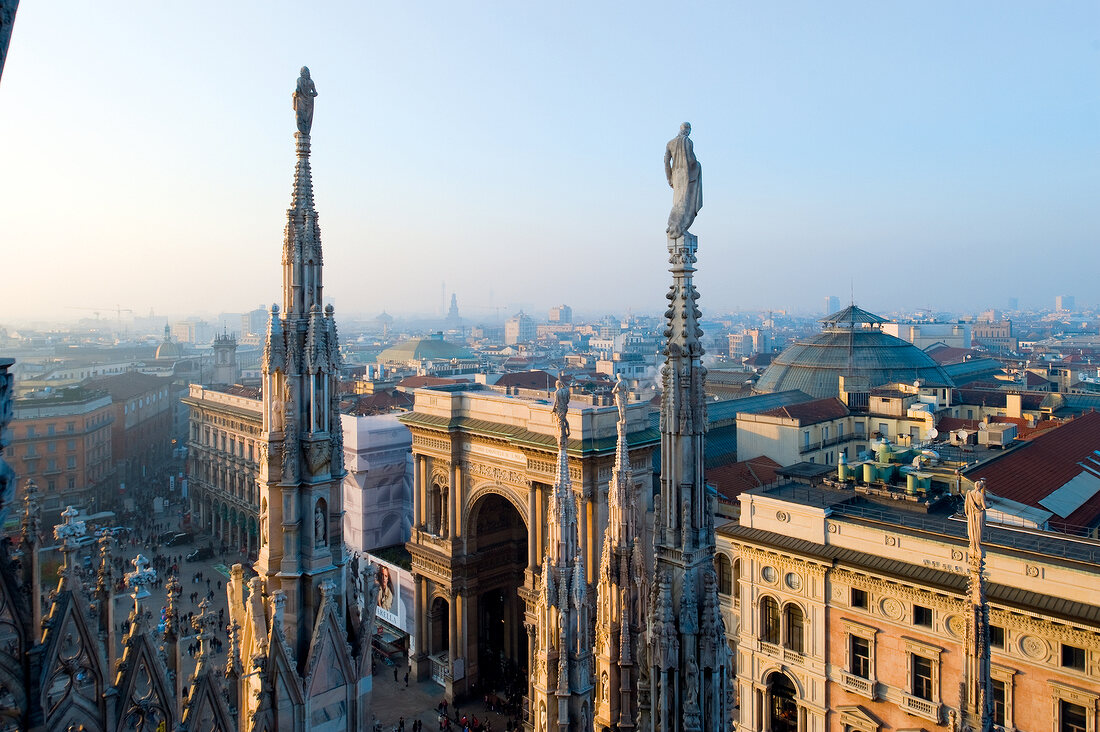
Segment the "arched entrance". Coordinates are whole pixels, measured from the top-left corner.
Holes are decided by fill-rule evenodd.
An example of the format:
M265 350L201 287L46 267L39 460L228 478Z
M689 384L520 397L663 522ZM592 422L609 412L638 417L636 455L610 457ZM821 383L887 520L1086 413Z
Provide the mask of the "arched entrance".
M478 687L483 691L495 693L502 698L518 698L526 692L527 678L527 635L524 625L525 604L519 595L519 588L523 586L528 552L528 532L525 522L512 503L501 495L490 493L477 500L471 511L467 544L468 556L476 557L477 601L476 627L468 630L476 633Z
M796 701L797 691L792 681L785 675L775 671L768 677L767 686L767 705L766 712L769 723L767 729L771 732L798 732L798 711Z

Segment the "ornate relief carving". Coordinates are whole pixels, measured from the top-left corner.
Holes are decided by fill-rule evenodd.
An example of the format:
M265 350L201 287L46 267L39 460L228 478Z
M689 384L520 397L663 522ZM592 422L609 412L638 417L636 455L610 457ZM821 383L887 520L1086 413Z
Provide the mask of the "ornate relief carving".
M957 561L962 561L964 558L964 552L960 549L952 549L952 560Z
M1028 657L1037 660L1042 660L1048 657L1050 652L1050 646L1047 641L1037 636L1031 635L1025 635L1020 639L1019 644L1021 651Z
M502 483L508 483L521 486L526 486L527 479L525 474L515 470L511 470L493 465L487 465L475 462L470 462L467 467L469 473L473 475L484 477Z
M949 634L956 638L962 638L966 630L965 622L961 616L957 615L950 615L945 622L945 626Z
M1040 577L1040 568L1036 566L1032 565L1026 565L1026 573L1028 577Z
M887 597L881 603L881 608L884 615L889 618L896 621L902 618L904 611L904 606L900 601L892 597Z
M783 522L789 522L790 518L789 514L786 512L781 510L776 512L776 520Z

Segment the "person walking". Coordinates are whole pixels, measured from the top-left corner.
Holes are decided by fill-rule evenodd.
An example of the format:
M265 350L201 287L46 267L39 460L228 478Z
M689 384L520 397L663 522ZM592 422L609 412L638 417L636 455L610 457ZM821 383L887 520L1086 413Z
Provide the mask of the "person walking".
M405 688L409 687L408 686L409 680L409 672L407 668L404 675Z

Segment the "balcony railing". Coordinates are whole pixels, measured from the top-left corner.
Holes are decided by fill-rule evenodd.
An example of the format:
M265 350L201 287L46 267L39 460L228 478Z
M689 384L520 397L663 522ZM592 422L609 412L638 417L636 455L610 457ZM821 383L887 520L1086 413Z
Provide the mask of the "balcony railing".
M849 690L873 700L874 696L873 692L874 688L874 682L847 672L842 672L842 678L844 686Z
M940 721L940 704L936 702L925 700L910 694L903 694L903 701L902 706L905 711L937 723L937 725Z

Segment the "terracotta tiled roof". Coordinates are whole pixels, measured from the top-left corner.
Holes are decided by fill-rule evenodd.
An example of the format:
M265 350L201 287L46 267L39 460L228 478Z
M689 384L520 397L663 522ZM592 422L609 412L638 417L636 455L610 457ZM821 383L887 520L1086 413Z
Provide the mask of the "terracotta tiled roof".
M926 352L938 363L942 365L956 364L966 361L968 357L973 358L978 358L982 357L982 353L966 348L960 348L945 346L940 346L927 349Z
M1064 422L1061 420L1040 420L1030 427L1026 419L1000 416L992 416L989 421L996 423L1011 423L1017 425L1017 439L1028 440L1033 438L1038 434L1057 427Z
M556 378L544 370L534 370L503 374L494 386L501 387L516 387L524 389L546 390L555 388Z
M385 414L395 410L407 410L412 409L414 400L411 394L394 390L395 391L381 391L373 394L360 396L350 409L346 411L347 415L364 416L378 414Z
M1089 412L1035 437L1029 443L987 463L972 468L964 473L970 479L986 478L988 490L998 496L1043 509L1039 502L1080 474L1090 472L1081 465L1088 458L1096 458L1096 450L1100 449L1100 413ZM1100 518L1100 491L1063 519L1068 525L1093 526Z
M1026 374L1026 382L1027 386L1048 386L1050 382L1047 378L1029 371Z
M975 419L965 419L946 416L941 417L937 425L937 429L942 433L964 429L971 432L977 431L980 421Z
M135 371L88 380L84 384L90 389L107 391L114 402L120 402L161 389L171 382L170 377L159 377Z
M841 401L835 397L831 397L779 407L762 413L765 415L797 420L803 425L819 423L848 416L849 412L848 407Z
M219 390L225 393L246 398L257 399L262 399L262 392L259 387L249 386L245 386L238 384L226 386Z
M774 483L777 479L776 472L781 466L776 462L766 456L760 456L749 460L730 464L715 468L707 469L706 480L715 486L721 500L733 503L742 492Z

